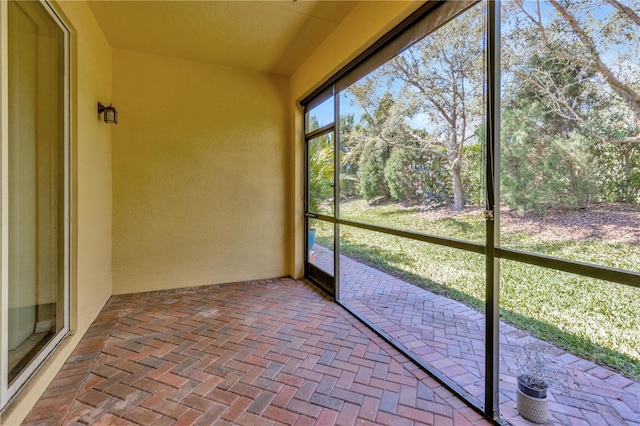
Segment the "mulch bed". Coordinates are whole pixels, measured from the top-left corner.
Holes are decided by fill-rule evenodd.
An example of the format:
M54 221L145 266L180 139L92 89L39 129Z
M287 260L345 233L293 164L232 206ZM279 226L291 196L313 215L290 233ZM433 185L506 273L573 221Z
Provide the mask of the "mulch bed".
M640 206L616 203L596 204L573 210L549 210L543 216L531 213L525 213L512 210L507 207L501 207L501 231L506 234L519 233L535 234L540 241L545 242L581 241L589 239L603 240L612 243L640 244ZM463 212L457 212L450 206L444 206L433 209L422 209L422 214L428 215L435 219L442 219L448 217L482 215L483 209L479 207L466 207Z

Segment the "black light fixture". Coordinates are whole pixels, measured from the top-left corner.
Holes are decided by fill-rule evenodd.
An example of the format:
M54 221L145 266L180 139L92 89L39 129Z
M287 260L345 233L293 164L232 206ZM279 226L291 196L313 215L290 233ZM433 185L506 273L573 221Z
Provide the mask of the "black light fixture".
M109 106L105 106L98 101L98 114L104 113L103 117L105 123L109 123L116 124L118 123L118 114L115 108L110 104Z

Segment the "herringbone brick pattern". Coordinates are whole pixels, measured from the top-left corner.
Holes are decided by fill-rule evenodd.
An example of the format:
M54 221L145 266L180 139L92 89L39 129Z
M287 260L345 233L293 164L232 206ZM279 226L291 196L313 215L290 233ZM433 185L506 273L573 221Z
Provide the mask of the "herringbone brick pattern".
M432 293L341 255L341 300L348 304L421 358L461 386L470 394L484 401L485 316L463 304ZM574 356L505 323L501 323L500 347L501 416L514 425L533 425L518 415L515 405L517 365L526 356L524 346L534 346L549 368L561 376L556 383L551 385L550 420L551 424L574 425L640 426L640 383L583 359ZM315 244L313 263L330 272L333 265L333 252ZM568 380L564 387L559 384Z
M288 278L112 297L56 378L25 420L24 425L229 425L302 425L307 424L330 425L379 424L386 425L454 425L488 424L483 418L311 285Z

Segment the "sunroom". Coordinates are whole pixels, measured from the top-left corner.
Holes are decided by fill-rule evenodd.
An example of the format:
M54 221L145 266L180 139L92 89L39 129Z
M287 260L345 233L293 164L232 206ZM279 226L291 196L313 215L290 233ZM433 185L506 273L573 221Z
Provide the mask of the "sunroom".
M2 271L0 394L2 424L140 424L287 423L467 424L471 423L640 424L640 80L640 5L635 1L398 2L394 1L11 1L0 3L2 147ZM549 389L547 395L526 399L517 382L523 375Z

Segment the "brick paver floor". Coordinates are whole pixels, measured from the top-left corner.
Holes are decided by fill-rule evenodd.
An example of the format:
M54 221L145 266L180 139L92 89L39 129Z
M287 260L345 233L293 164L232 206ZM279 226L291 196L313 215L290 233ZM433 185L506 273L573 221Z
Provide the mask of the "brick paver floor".
M453 380L480 401L484 401L484 315L463 304L425 290L343 256L340 261L341 281L341 301L349 305L421 358ZM549 420L551 424L576 425L640 426L640 384L621 375L541 341L501 321L500 348L501 416L514 425L533 425L518 415L515 405L517 365L522 363L528 352L546 363L549 371L557 376L557 383L552 383L550 391ZM333 252L315 244L312 263L330 272L333 266Z
M172 425L265 425L286 424L350 425L359 424L408 425L428 424L443 425L472 425L489 423L315 287L303 281L282 278L278 279L112 297L49 387L25 420L25 425Z

